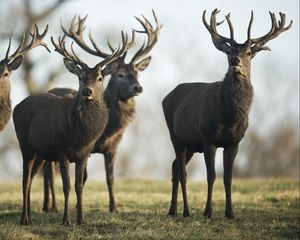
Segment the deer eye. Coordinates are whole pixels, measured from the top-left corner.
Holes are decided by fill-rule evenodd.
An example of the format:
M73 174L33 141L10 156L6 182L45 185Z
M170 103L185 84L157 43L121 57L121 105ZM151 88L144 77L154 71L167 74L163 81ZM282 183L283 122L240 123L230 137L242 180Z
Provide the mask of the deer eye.
M251 50L250 52L249 50L246 54L248 55L246 56L251 56L252 54Z
M125 77L125 73L121 72L119 73L118 74L119 79L120 78L124 78Z

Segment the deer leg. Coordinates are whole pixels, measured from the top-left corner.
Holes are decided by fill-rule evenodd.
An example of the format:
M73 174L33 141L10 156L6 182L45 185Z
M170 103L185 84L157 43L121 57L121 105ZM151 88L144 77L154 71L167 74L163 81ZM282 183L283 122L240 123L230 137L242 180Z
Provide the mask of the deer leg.
M115 202L113 187L114 185L114 166L115 156L115 152L112 152L104 154L105 160L106 179L106 181L109 193L109 211L112 212L117 212L117 210Z
M88 156L87 156L77 163L76 162L75 171L75 189L77 200L77 205L76 203L77 211L77 216L76 223L79 224L79 225L84 223L84 220L82 208L82 196L83 186L84 172L86 168Z
M168 215L173 216L177 214L177 199L178 191L179 179L178 164L175 159L173 162L172 167L172 197L171 204ZM187 149L186 158L186 165L188 164L194 153L195 152L189 151ZM185 174L186 176L186 171Z
M232 211L231 191L232 175L233 163L237 154L238 150L238 145L233 145L229 147L224 149L223 155L223 159L224 173L223 180L225 189L226 199L226 204L225 217L232 219L234 218L233 209Z
M31 222L31 208L30 203L31 203L30 199L31 187L33 180L33 179L37 173L41 168L43 165L45 161L41 159L35 155L35 157L34 157L31 171L30 176L29 186L28 195L28 202L27 200L28 208L27 206L28 213L28 217Z
M178 173L179 179L181 186L182 190L183 202L183 208L184 206L183 212L183 216L186 217L190 216L190 212L189 211L187 198L186 183L186 176L187 178L186 169L186 153L187 149L183 147L183 151L179 153L175 154L177 155L178 169Z
M47 212L49 212L49 177L50 179L49 173L50 163L48 162L46 162L43 169L43 173L44 187L44 198L42 211Z
M207 173L207 181L208 187L207 196L207 200L206 207L204 212L204 216L208 218L211 218L212 214L212 195L213 185L216 177L215 168L215 159L216 147L212 145L206 145L208 146L204 146L204 156L206 165Z
M87 179L88 176L87 171L87 165L84 171L83 182L83 184L84 186Z
M172 167L172 195L170 208L168 214L168 215L173 216L177 214L177 202L178 188L179 182L178 163L176 158L173 162Z
M62 179L63 189L65 201L64 207L64 211L62 225L68 226L70 225L69 216L69 210L68 205L69 199L70 185L69 166L69 161L66 159L64 159L59 162L61 175Z
M56 204L55 187L54 181L55 179L55 162L51 162L50 165L50 169L49 174L50 172L49 180L50 188L51 192L52 200L51 212L58 212Z
M30 205L28 201L30 201L29 193L30 189L30 183L32 167L34 161L33 156L30 158L26 157L25 158L23 154L23 178L22 182L23 196L23 207L20 224L22 225L26 225L31 224L31 218L29 218L30 214Z

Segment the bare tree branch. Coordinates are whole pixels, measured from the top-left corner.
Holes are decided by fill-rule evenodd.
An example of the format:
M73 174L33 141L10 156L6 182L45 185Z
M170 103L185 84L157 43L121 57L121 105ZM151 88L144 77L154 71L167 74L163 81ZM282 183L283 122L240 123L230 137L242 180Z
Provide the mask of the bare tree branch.
M37 22L42 20L46 18L50 15L65 2L69 0L58 0L49 8L38 14L34 14L32 8L32 1L30 0L24 0L25 4L25 11L27 16L30 21Z

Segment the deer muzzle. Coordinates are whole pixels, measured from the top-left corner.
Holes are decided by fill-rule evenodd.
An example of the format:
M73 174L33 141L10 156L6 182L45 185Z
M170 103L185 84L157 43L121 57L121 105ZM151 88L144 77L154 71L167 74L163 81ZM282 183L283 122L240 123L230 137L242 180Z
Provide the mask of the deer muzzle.
M93 90L91 88L85 87L82 91L82 96L88 100L91 100L93 97Z

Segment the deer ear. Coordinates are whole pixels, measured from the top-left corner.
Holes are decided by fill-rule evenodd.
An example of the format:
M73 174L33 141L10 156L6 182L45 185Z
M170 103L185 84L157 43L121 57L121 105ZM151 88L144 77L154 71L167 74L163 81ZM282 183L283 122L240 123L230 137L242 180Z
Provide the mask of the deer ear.
M11 71L15 70L20 67L20 64L21 66L23 60L23 56L17 56L19 57L15 58L12 62L8 64L8 70Z
M142 71L146 69L150 63L151 61L151 56L148 56L148 57L142 60L136 64L135 65L135 70L140 71Z
M64 63L69 72L70 72L78 76L80 76L82 72L82 70L78 65L71 61L65 58L63 59L64 61Z
M103 69L101 73L102 73L102 76L105 76L109 75L114 72L119 68L119 62L117 61L115 61L109 64Z

